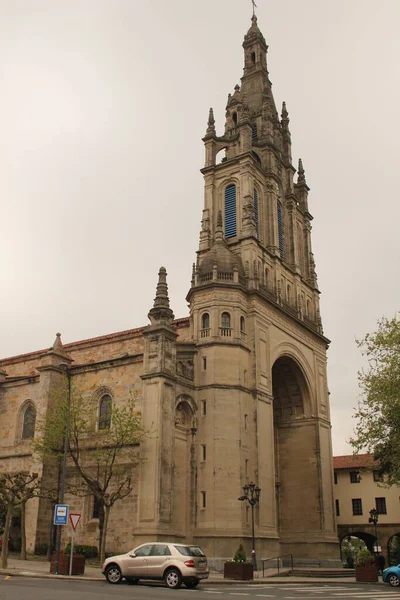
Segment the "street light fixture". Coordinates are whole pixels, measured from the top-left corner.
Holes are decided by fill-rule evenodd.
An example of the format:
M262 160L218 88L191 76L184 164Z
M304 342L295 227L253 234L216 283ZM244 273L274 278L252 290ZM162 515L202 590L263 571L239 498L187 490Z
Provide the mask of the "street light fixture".
M374 508L369 511L370 516L369 521L370 524L371 522L374 526L375 532L375 536L376 540L374 546L374 550L376 554L376 559L379 551L378 537L377 530L378 519L379 520L378 514L379 514L377 509L375 508Z
M244 494L237 499L242 502L246 501L250 504L251 508L252 518L252 562L254 571L257 571L257 566L255 546L254 520L254 509L258 502L259 502L261 489L253 482L250 483L245 485L244 484L243 489Z
M67 460L69 439L70 425L71 394L71 386L70 367L67 363L63 362L59 364L59 368L65 371L67 382L67 410L64 443L60 492L58 502L59 504L63 504L64 500L66 480L66 476ZM61 535L61 525L58 524L56 532L56 543L55 570L55 574L58 575L60 557Z

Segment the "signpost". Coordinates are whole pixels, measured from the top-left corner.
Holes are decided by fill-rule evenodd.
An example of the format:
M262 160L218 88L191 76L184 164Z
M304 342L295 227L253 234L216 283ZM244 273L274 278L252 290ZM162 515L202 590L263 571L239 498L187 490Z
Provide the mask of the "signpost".
M54 519L54 525L67 525L68 521L68 515L69 509L68 505L62 504L56 504L55 506Z
M81 517L81 514L77 513L70 513L69 517L72 528L73 529L71 539L70 559L69 570L69 574L71 577L72 573L73 551L74 549L74 533L79 522Z

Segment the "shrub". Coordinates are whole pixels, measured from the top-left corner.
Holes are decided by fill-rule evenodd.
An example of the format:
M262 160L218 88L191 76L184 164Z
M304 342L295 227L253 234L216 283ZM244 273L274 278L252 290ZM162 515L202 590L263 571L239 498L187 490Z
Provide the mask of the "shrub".
M74 554L78 554L83 556L86 558L96 558L98 555L98 550L96 546L94 546L74 544ZM71 543L69 542L65 549L65 554L70 554L71 550Z
M244 563L242 562L247 562L246 554L242 543L241 543L235 553L233 560L235 562Z
M367 548L362 548L357 552L356 559L356 566L360 566L362 567L374 565L374 557L371 553Z

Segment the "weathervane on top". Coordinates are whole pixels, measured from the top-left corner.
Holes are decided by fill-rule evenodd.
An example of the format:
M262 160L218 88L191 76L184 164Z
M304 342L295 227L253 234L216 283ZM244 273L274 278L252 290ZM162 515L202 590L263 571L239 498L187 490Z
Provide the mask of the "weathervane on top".
M255 0L251 0L253 7L253 17L257 16L255 14L255 9L257 8L257 4L256 4Z

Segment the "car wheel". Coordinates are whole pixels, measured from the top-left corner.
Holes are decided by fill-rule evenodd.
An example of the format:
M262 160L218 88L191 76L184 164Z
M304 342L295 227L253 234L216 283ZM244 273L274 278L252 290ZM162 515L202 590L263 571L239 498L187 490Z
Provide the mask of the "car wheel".
M193 579L184 582L186 587L190 589L196 588L199 585L200 581L199 579Z
M398 587L400 584L400 580L398 576L395 574L393 573L388 576L387 580L391 587Z
M181 587L182 581L182 577L180 571L177 569L173 568L171 569L170 569L166 572L164 577L165 581L167 587L173 589L177 589Z
M139 582L139 578L131 577L127 577L126 579L127 583L131 585L136 584Z
M122 578L122 574L120 569L116 564L112 564L107 567L107 568L105 572L105 575L108 582L112 584L118 584L121 582Z

